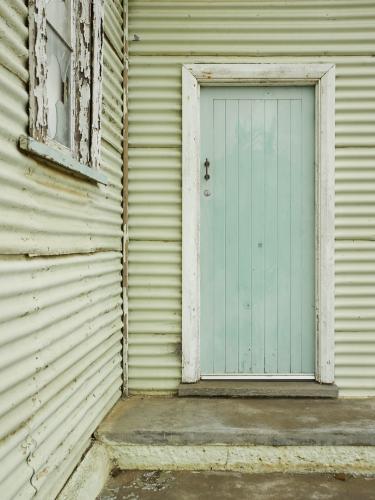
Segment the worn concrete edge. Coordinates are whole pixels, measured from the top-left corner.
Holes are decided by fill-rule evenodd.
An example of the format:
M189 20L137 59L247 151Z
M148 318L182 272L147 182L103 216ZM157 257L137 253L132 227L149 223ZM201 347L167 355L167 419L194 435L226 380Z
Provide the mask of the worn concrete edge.
M150 444L164 446L248 446L270 446L275 447L298 446L332 446L336 447L345 446L371 446L375 448L375 433L365 430L361 431L357 428L350 432L333 427L329 427L325 430L309 429L278 430L274 429L265 430L257 429L245 430L237 428L223 431L218 430L206 431L200 431L196 429L175 431L155 430L115 430L97 431L96 436L99 441L105 444L120 446L135 445L141 446Z
M57 497L57 500L95 500L102 490L109 476L113 465L107 448L100 443L95 442L89 449L70 477L62 490Z
M375 447L367 446L356 447L350 446L286 446L282 447L262 446L229 446L225 445L205 446L168 446L146 445L108 445L107 446L111 458L119 469L128 470L208 470L259 473L284 472L293 473L346 473L369 476L375 476Z
M97 182L104 185L108 184L107 178L104 174L97 170L77 161L68 154L57 150L46 144L41 143L30 137L26 136L20 136L19 141L19 146L22 151L43 159L49 164L55 167L70 173L86 180Z

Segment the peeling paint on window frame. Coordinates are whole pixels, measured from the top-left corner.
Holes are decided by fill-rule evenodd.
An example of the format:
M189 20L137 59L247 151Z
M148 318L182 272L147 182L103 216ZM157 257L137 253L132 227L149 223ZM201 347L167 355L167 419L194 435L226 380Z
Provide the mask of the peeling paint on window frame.
M103 44L103 23L104 9L103 0L72 0L72 23L74 36L73 45L73 77L71 102L72 108L73 139L71 150L48 137L48 127L47 118L48 104L46 87L47 75L47 37L46 0L29 0L29 134L33 139L61 152L65 155L70 155L72 159L87 167L98 169L100 164L101 122L102 100Z

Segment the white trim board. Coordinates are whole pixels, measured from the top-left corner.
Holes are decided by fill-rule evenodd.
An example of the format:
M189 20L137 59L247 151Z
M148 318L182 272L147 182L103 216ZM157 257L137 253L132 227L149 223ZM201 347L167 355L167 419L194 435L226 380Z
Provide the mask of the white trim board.
M334 170L335 148L335 66L331 64L250 64L190 64L182 66L182 267L182 383L192 383L200 379L200 189L200 85L254 85L259 86L276 85L280 86L305 85L315 86L316 111L316 145L315 149L316 173L316 351L316 364L315 379L322 383L334 383Z

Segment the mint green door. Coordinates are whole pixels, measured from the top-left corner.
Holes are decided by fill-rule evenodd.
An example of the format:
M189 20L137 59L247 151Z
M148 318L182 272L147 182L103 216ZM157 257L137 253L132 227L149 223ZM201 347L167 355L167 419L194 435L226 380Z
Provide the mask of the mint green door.
M200 262L201 284L201 374L221 376L236 375L273 375L289 377L314 374L315 356L315 299L314 294L315 264L314 99L314 87L202 87L201 92L201 177ZM205 179L206 170L210 178Z

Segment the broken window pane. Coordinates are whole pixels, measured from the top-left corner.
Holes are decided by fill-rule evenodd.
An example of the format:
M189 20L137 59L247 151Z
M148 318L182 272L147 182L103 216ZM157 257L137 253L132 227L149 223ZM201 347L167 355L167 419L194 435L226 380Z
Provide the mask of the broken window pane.
M58 35L64 40L67 45L71 47L71 9L70 0L46 0L46 15L47 23L52 26Z
M72 61L70 5L70 0L47 0L46 8L47 14L47 79L46 83L48 106L48 136L67 147L71 148L71 116L72 112L71 79L71 65Z

